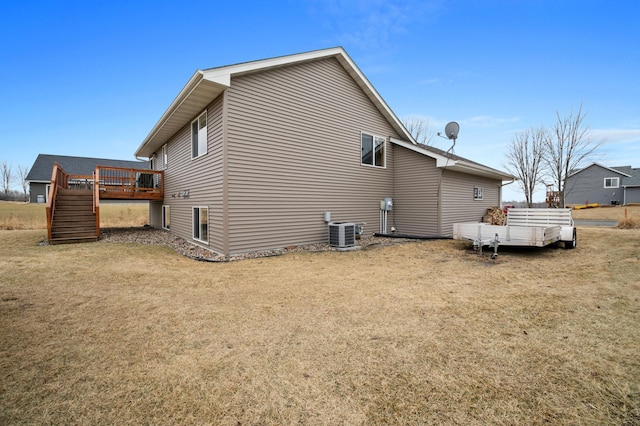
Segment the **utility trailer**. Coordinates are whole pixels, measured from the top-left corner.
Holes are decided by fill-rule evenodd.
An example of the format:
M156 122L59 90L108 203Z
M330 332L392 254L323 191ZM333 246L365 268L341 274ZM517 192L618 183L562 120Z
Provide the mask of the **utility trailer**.
M571 209L553 209L512 208L507 211L506 225L502 226L483 223L456 223L453 227L453 239L468 240L473 242L474 249L481 251L483 246L488 246L494 250L491 259L497 258L498 245L511 246L522 246L543 247L561 241L566 249L574 249L577 244L577 235Z

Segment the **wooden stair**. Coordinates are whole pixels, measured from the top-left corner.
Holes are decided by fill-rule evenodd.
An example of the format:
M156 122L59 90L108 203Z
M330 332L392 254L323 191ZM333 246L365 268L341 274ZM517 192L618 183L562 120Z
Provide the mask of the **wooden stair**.
M52 219L50 244L57 244L87 242L98 241L96 219L96 215L93 211L93 194L91 190L85 190L67 189L59 188L55 201L54 214Z

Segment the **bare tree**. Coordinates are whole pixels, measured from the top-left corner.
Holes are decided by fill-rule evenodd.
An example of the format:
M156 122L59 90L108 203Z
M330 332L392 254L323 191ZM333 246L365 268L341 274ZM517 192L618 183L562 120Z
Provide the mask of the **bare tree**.
M26 202L28 201L28 197L27 188L28 184L26 179L29 172L29 168L25 166L20 166L19 164L18 169L18 178L22 187L23 192L24 196L24 201Z
M533 207L533 195L535 190L536 184L540 182L540 177L543 171L543 162L546 147L550 138L548 131L543 125L538 128L531 128L523 131L516 134L512 140L507 153L507 167L512 174L518 177L518 183L524 193L528 207Z
M434 136L433 132L430 128L429 120L416 116L408 116L401 119L402 123L409 132L419 144L427 145L431 145L432 140Z
M556 112L557 119L552 131L552 135L545 143L545 164L553 182L558 191L560 207L564 207L564 195L567 176L573 171L581 168L584 164L601 145L604 141L596 141L592 139L590 129L585 123L586 114L582 113L582 103L576 113L571 112L567 117L562 117Z
M9 195L9 192L11 188L11 184L14 179L12 172L12 167L4 160L0 165L0 175L3 192L5 199L7 199Z

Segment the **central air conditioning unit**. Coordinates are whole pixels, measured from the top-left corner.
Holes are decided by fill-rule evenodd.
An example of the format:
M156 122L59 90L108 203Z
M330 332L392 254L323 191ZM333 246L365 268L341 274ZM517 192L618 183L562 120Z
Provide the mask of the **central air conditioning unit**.
M343 248L355 246L355 223L347 223L333 222L328 224L329 234L329 245L335 247Z

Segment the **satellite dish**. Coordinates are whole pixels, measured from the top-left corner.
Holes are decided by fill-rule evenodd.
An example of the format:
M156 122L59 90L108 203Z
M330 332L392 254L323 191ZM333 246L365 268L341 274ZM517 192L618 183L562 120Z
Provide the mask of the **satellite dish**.
M452 139L455 141L457 138L459 130L459 124L456 122L449 122L445 127L445 134L448 139Z

